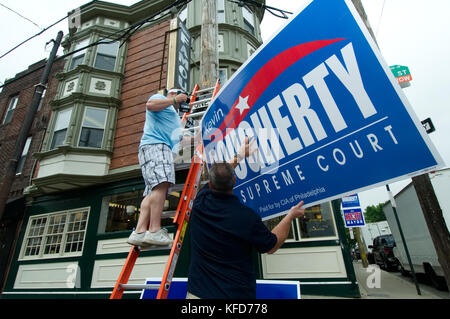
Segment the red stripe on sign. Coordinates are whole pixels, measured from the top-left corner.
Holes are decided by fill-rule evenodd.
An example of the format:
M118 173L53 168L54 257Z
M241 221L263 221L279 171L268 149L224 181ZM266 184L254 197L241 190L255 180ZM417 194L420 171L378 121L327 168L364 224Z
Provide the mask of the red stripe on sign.
M276 78L290 66L304 57L322 48L345 39L339 38L340 39L320 40L306 43L295 46L284 51L279 54L266 63L252 78L241 92L230 111L222 123L216 131L210 135L211 140L220 140L225 137L224 130L236 128L245 117L253 105L254 105L261 95Z

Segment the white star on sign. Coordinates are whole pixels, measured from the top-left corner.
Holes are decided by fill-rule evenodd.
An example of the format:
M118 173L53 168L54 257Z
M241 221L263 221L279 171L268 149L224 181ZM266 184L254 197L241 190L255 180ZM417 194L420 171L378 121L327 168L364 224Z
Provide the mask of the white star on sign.
M245 109L250 109L250 106L248 104L248 100L249 96L245 97L247 98L241 98L243 97L239 96L239 102L236 106L235 108L239 109L240 113L241 116Z

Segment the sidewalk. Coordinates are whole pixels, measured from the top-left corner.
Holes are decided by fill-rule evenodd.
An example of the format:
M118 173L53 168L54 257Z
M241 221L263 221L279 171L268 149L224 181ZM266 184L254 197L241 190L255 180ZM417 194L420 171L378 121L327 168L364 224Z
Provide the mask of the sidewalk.
M363 268L361 261L353 263L361 294L361 298L366 299L450 299L450 292L438 291L429 286L419 283L419 287L421 291L421 295L418 295L415 285L411 278L403 277L398 273L392 273L379 269L379 267L375 265L369 265L369 268Z

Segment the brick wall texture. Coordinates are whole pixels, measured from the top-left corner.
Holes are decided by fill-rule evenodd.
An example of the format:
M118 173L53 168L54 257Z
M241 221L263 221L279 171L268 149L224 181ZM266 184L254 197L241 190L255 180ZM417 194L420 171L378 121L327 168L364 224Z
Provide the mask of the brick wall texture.
M14 81L6 81L6 84L0 94L0 184L5 173L7 161L12 157L15 146L22 124L29 109L35 89L35 85L39 83L44 68L36 69L45 64L45 61L40 61L28 67L29 69L17 75L16 78L25 73L35 70L34 72ZM56 73L61 72L64 66L64 60L59 60L54 63L50 75L46 94L41 109L36 113L34 121L28 135L32 137L30 148L21 174L16 176L10 190L10 199L20 197L24 188L30 185L30 178L35 162L32 154L39 151L51 113L51 109L49 102L54 99L58 86L58 81L55 77ZM15 95L19 97L17 105L10 122L6 124L3 124L5 116L11 100Z
M169 29L169 20L141 31L132 36L128 45L128 50L125 69L125 76L122 87L122 92L121 96L122 104L118 113L113 155L112 156L110 169L115 169L138 164L138 149L145 121L145 104L150 96L166 86L166 79L168 48L168 34L166 44L164 47L166 33Z

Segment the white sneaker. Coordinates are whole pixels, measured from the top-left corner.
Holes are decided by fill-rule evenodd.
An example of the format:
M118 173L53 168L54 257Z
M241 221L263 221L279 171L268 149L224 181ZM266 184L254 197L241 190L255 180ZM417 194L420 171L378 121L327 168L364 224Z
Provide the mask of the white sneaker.
M158 231L153 233L154 232L147 231L145 234L143 241L144 243L149 244L163 246L172 245L173 241L169 236L167 230L168 229L162 228Z
M129 237L127 241L128 244L136 246L148 246L148 244L144 242L144 238L146 233L136 233L134 230Z

